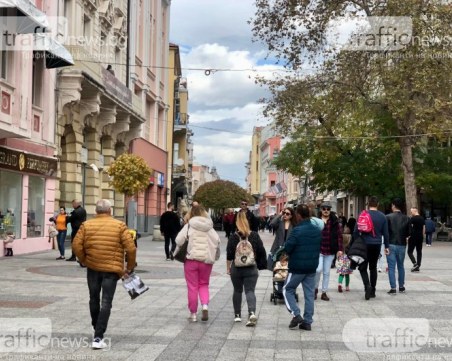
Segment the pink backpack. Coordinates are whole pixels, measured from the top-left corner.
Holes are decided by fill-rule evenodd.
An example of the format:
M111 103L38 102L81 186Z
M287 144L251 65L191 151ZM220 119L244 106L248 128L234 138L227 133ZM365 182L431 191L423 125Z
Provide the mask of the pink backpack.
M375 234L373 222L371 217L369 213L365 210L363 210L359 216L357 222L357 228L359 232L367 233L371 233L375 238Z

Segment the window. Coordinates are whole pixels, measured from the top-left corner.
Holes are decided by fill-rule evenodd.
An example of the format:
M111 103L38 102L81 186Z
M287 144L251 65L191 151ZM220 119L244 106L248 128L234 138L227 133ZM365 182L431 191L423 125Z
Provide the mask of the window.
M0 170L0 236L8 231L12 231L17 238L21 238L20 229L22 208L21 210L22 198L22 176L17 173Z
M42 84L44 68L44 58L42 52L34 52L33 64L32 83L32 104L37 106L41 106L42 90Z
M8 59L8 53L6 50L2 50L0 56L0 78L7 80Z
M28 202L27 225L27 237L40 237L44 236L44 212L45 200L44 196L45 188L45 179L37 176L29 176L28 193Z
M90 44L89 39L88 39L91 35L91 20L89 16L85 15L84 16L83 35L85 42L86 43Z

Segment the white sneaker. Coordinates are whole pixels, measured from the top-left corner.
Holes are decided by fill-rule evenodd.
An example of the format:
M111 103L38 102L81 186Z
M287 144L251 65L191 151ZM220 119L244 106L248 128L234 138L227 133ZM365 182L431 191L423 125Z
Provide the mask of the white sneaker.
M240 314L236 314L234 320L234 322L241 322L241 318Z
M255 326L257 322L257 318L253 312L251 312L249 316L248 322L246 324L247 327L253 327Z
M107 345L104 340L99 338L95 338L92 343L92 348L95 349L103 349L107 347Z
M197 314L195 313L191 313L189 317L188 318L189 321L192 322L197 322Z
M382 269L380 268L378 268L378 272L381 273L382 271Z

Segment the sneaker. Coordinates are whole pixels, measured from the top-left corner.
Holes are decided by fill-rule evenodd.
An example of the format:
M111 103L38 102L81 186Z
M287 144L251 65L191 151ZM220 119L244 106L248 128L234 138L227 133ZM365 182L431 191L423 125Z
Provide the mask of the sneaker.
M405 293L406 291L405 287L399 287L399 293Z
M300 329L308 331L311 331L311 324L308 324L303 322L303 324L302 322L299 326L299 330Z
M396 295L396 289L391 289L386 293L393 296Z
M295 316L295 318L294 316L289 325L289 329L296 329L300 326L299 325L303 323L303 318L299 315Z
M57 260L63 260L66 258L64 256L60 256L55 259Z
M370 294L370 298L375 298L376 296L376 289L372 287L371 290Z
M171 261L171 259L170 258L166 258L166 261Z
M411 272L419 272L420 270L420 266L419 265L415 265L411 270Z
M241 318L240 314L235 314L234 321L235 322L241 322Z
M98 337L94 339L92 343L92 348L95 349L103 349L107 347L107 345L104 340Z
M189 317L188 318L189 321L192 322L197 322L197 314L195 313L191 313Z
M246 324L247 327L253 327L255 326L257 322L257 318L254 313L255 312L251 312L249 316L248 322Z
M76 261L76 257L72 257L68 259L66 259L66 261L75 262Z
M378 268L378 272L381 273L382 272L382 268Z
M338 292L341 293L343 292L342 285L338 285Z
M417 268L418 270L419 267L416 263L412 265L414 266L411 268L411 272L415 272L413 271Z
M202 316L201 320L204 321L208 321L208 307L207 305L203 305L202 310Z
M350 291L349 285L348 287L347 285L345 291L348 292Z
M321 299L321 300L328 301L331 299L327 296L326 292L322 292Z
M314 299L316 300L317 299L318 289L319 288L315 288L315 294Z
M173 252L170 252L170 260L174 260L174 257Z

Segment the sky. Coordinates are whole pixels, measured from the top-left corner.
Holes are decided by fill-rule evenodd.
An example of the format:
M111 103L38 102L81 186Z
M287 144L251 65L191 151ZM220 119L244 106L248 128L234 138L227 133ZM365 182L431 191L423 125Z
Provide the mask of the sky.
M280 68L265 60L266 51L263 43L252 43L251 27L247 22L253 15L255 11L252 0L175 0L171 2L170 42L180 45L182 76L187 78L189 97L189 126L194 134L192 141L194 145L194 163L216 168L221 179L232 181L244 187L246 174L245 166L249 159L253 127L267 125L269 121L262 116L262 104L258 103L259 98L266 96L266 90L255 84L254 79L256 73L263 75L272 74L271 70ZM204 70L189 70L193 69L214 69L229 69L233 71L218 71L206 76Z

